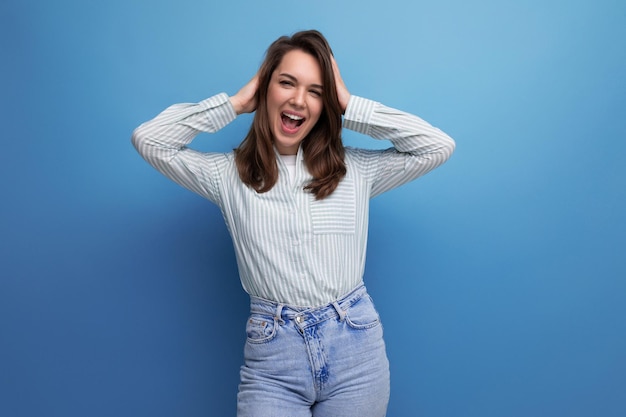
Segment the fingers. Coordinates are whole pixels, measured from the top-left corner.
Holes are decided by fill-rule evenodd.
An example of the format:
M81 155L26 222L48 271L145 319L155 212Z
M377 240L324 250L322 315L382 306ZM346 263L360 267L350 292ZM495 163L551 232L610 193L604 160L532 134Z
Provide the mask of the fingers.
M247 88L251 90L251 96L254 96L255 93L258 88L259 78L258 73L253 76L253 77L244 88Z
M254 74L256 75L233 96L229 98L237 114L248 113L253 112L256 108L256 101L255 97L258 86L258 74Z
M334 75L337 92L338 99L342 109L342 113L345 113L350 97L351 96L342 78L335 58L331 55L332 66Z

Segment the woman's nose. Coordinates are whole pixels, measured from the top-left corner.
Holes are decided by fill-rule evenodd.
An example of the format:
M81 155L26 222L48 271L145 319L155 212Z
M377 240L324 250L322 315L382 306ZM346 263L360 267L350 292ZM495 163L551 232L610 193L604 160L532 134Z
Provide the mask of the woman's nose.
M305 96L306 98L306 91L303 89L295 89L292 98L292 103L297 106L299 107L303 107L306 103Z

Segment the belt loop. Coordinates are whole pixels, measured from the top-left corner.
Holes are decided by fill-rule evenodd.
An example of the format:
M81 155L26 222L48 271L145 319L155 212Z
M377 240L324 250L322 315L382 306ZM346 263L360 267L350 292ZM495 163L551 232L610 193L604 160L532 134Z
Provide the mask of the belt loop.
M278 304L276 310L275 314L275 318L278 322L280 325L284 325L285 323L283 319L282 318L282 310L284 306L283 304Z
M344 321L346 314L347 313L343 310L341 308L337 302L338 301L333 301L332 304L336 311L339 316L339 320L340 322Z

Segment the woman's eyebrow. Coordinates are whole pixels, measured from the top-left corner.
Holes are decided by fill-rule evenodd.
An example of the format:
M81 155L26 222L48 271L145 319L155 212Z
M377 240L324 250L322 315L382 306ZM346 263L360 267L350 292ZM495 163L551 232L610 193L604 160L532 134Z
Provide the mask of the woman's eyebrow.
M296 77L288 73L281 73L278 75L286 77L290 79L295 82L297 82L298 81ZM323 89L323 86L318 84L311 84L310 87L321 89Z

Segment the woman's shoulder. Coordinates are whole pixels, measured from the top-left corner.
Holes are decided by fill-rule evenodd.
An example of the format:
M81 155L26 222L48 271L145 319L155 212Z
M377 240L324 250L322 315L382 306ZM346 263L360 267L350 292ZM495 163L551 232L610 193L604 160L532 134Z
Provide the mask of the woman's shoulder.
M365 161L379 158L382 153L388 152L388 149L371 149L352 147L347 146L345 149L346 162L350 161L354 161L356 162L361 161Z
M234 150L229 152L197 152L198 156L203 160L203 164L207 164L214 168L217 168L218 171L225 171L231 167L235 166L235 159Z
M367 177L371 176L372 172L376 167L381 154L385 152L385 150L379 149L370 149L351 147L345 147L345 156L344 160L349 171L357 172Z

